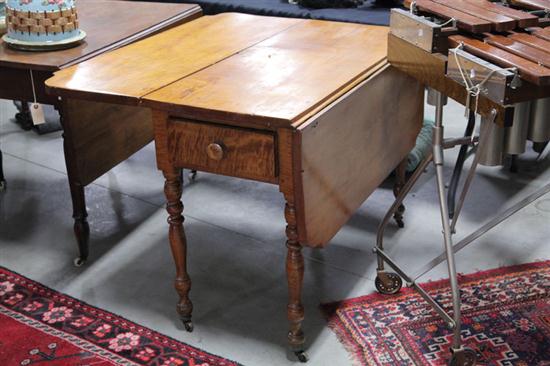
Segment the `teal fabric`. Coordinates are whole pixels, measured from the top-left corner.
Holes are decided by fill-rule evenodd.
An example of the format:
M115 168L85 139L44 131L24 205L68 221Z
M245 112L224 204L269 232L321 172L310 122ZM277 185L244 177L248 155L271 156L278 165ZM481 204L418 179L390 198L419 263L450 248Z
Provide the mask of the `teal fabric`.
M423 127L422 127L418 136L417 135L416 144L412 151L409 153L408 160L408 164L406 170L407 172L411 172L415 170L422 160L428 155L432 148L432 144L433 128L435 124L434 121L426 119L423 123Z

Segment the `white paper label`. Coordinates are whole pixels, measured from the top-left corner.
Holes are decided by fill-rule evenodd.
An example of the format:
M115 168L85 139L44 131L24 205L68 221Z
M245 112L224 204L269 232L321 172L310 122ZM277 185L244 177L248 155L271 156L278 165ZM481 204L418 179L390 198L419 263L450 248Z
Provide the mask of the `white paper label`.
M30 108L31 115L32 119L34 125L38 125L46 123L45 119L43 106L41 104L37 103L31 103Z

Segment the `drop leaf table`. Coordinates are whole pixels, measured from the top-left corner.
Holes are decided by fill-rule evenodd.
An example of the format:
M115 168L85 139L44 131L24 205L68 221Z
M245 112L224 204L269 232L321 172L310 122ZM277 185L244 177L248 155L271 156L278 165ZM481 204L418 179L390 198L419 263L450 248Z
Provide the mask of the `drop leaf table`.
M399 164L413 147L423 119L423 89L418 82L389 66L386 60L388 27L383 27L310 20L277 18L227 13L202 18L61 71L47 81L50 93L62 97L62 109L69 118L78 114L92 117L97 109L111 104L125 120L138 113L151 113L154 129L158 168L164 173L171 249L176 265L176 289L180 297L177 309L188 330L192 329L190 292L191 284L186 261L186 240L184 236L181 170L185 168L265 182L278 185L286 201L285 214L288 253L286 263L289 293L287 312L290 325L288 340L299 359L305 361L304 336L301 325L305 315L301 297L304 269L303 246L324 247L362 203Z
M80 252L74 264L81 265L88 255L89 227L87 217L84 188L89 184L147 144L153 139L153 131L148 118L145 114L130 116L122 107L103 109L71 111L66 116L61 107L61 100L54 96L46 94L44 81L53 75L55 71L66 68L149 36L163 30L186 22L201 16L202 12L199 6L190 4L164 4L107 0L88 0L78 2L80 27L88 33L86 39L76 47L59 51L37 52L20 51L9 48L0 38L0 98L4 99L24 101L25 107L28 101L54 105L60 112L62 125L64 130L64 151L73 206L74 228ZM1 157L0 152L0 186L3 180ZM115 118L117 123L112 123Z

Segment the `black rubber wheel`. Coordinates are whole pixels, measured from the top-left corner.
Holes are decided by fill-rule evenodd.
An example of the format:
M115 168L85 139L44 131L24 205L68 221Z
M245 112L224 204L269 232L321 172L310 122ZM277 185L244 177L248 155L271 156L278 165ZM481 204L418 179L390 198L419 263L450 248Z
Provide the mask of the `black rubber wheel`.
M309 358L306 352L304 351L295 351L294 353L298 359L300 361L298 362L304 363L308 362Z
M190 171L188 176L189 176L190 181L192 181L192 182L196 180L197 175L197 171L196 170L192 170Z
M375 283L376 289L382 294L388 295L392 295L397 293L402 289L403 282L400 276L394 273L389 273L385 273L385 277L387 277L387 281L383 281L380 274L376 276Z
M475 351L469 348L465 348L461 351L462 355L462 362L459 362L459 357L458 353L453 353L452 357L449 364L451 366L474 366L476 365L477 355Z

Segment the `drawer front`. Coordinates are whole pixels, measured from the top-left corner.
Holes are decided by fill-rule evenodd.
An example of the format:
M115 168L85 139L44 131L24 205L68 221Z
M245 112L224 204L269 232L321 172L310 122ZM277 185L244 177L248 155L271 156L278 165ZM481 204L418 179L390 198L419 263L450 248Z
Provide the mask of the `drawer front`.
M216 125L175 119L171 119L169 123L168 144L168 150L172 159L177 166L192 169L226 175L263 181L276 182L275 145L275 139L273 133L228 127L223 127Z

